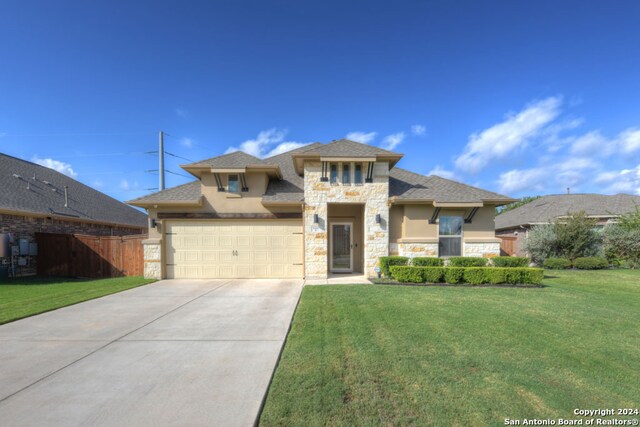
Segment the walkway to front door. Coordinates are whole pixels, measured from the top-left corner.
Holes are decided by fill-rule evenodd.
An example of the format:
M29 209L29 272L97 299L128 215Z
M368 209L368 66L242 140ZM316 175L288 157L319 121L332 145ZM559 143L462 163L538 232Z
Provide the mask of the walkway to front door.
M258 414L292 318L302 287L302 280L167 280L53 311L0 326L0 421L9 426L161 425L253 426Z

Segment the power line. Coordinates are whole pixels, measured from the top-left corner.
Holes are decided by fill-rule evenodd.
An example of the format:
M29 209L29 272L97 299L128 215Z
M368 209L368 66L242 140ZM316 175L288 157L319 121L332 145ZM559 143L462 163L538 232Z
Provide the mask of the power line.
M149 136L154 134L151 132L146 132L144 133L57 133L29 134L20 134L0 133L0 137L59 137L82 136Z
M180 156L174 154L169 152L165 151L165 154L169 155L173 157L181 159L186 161L193 162L194 162L193 160Z

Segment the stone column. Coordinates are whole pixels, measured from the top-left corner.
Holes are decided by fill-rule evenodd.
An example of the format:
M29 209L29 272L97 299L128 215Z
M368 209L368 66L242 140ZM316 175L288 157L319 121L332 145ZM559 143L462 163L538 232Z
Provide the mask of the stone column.
M147 239L142 242L144 249L144 277L151 279L162 279L162 262L161 239L157 238L155 239Z

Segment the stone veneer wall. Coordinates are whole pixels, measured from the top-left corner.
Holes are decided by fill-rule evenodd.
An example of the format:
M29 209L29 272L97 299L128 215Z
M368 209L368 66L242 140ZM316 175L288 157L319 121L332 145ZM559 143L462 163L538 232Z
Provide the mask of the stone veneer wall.
M115 226L100 224L88 223L77 221L66 221L55 218L37 217L25 215L4 214L0 214L0 233L8 233L12 235L14 240L14 245L18 245L19 239L26 239L31 243L36 243L35 233L39 232L46 233L75 234L80 234L100 236L121 236L147 233L147 228L142 228ZM27 265L23 266L16 266L16 275L20 276L37 274L37 256L28 256L26 260Z
M464 242L464 256L471 257L482 257L489 258L501 255L500 254L500 242Z
M390 254L409 257L409 258L418 257L438 257L438 243L433 242L425 243L416 242L410 243L394 243L390 244Z
M144 277L151 279L162 279L162 259L161 255L162 251L161 246L161 239L147 239L142 242L144 250Z
M388 163L384 162L375 163L372 183L365 183L361 185L349 185L333 184L321 181L321 162L306 161L304 168L304 181L305 203L304 219L305 243L305 278L326 278L328 274L328 203L352 203L364 204L364 274L371 277L376 275L374 269L378 263L379 257L389 255L389 219L388 196L389 192L388 179ZM377 214L381 215L382 223L377 225L375 219ZM318 224L314 224L314 214L318 214L319 220Z

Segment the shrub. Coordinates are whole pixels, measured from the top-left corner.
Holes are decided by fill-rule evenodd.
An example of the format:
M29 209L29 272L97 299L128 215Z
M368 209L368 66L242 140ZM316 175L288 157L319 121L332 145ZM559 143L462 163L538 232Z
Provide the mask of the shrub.
M609 264L606 258L600 257L581 257L574 260L574 267L578 269L586 270L603 269L608 268Z
M559 257L556 249L557 245L557 238L553 224L542 224L533 226L529 232L524 244L524 248L532 258L533 262L538 265L542 265L547 258Z
M464 273L463 276L464 282L473 285L477 285L481 284L485 282L485 275L484 271L489 269L479 267L470 267L464 269Z
M506 278L505 277L505 268L495 267L493 268L484 269L484 275L486 283L495 284L500 284L505 283Z
M636 268L640 267L640 226L636 226L632 218L627 218L623 223L621 217L621 223L606 226L604 230L604 247L607 258L617 264L622 265L627 265L631 268ZM640 216L638 213L626 215L632 217L636 215Z
M442 267L422 267L423 273L423 278L424 282L429 283L440 283L443 281L444 271L445 269Z
M481 267L486 266L487 262L487 258L473 257L450 257L448 265L452 267Z
M523 283L523 279L521 269L519 268L505 268L505 283L514 284Z
M445 267L444 270L444 274L443 276L446 283L451 284L457 284L463 282L465 268L461 267Z
M544 277L544 270L539 268L520 268L521 272L520 283L533 284L540 285Z
M392 266L407 266L408 264L409 258L400 256L388 256L384 257L380 257L379 261L380 263L380 268L383 275L387 277L391 277L390 268Z
M500 256L492 258L493 265L497 267L528 267L530 260L529 258L523 257Z
M444 264L444 259L440 258L430 257L414 257L416 258L412 258L412 265L416 266L435 267L443 266Z
M544 260L543 267L547 269L555 269L557 270L562 269L566 269L571 268L571 261L567 259L561 258L548 258Z
M423 267L395 266L390 266L390 272L393 278L398 281L404 283L424 283L423 274Z

